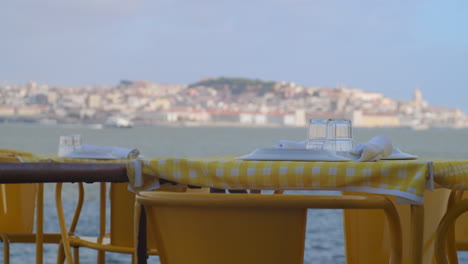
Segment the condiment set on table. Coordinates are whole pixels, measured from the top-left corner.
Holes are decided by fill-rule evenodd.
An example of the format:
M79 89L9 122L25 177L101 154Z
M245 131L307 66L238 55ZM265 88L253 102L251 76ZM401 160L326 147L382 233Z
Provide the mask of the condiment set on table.
M285 140L281 140L280 143L272 148L260 148L247 155L237 158L243 160L275 160L308 161L375 161L383 159L416 159L417 156L407 154L392 145L391 140L387 137L382 135L374 137L367 142L354 146L353 142L352 121L345 119L310 119L309 124L308 133L306 141L297 142Z

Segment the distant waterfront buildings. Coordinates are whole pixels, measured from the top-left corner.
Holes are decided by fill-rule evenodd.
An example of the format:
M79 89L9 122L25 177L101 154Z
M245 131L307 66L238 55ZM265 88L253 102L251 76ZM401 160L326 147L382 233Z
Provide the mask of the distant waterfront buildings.
M125 120L135 125L174 124L195 125L294 126L306 126L307 120L313 118L344 118L351 119L355 127L410 127L415 129L434 128L467 128L468 119L460 110L429 106L419 88L415 89L411 101L399 101L385 97L382 93L370 92L341 85L334 88L322 87L305 87L286 82L272 82L235 78L210 78L191 85L160 84L147 81L123 81L116 86L74 87L51 87L30 82L23 86L0 85L0 122L37 122L45 124L106 124L116 119Z

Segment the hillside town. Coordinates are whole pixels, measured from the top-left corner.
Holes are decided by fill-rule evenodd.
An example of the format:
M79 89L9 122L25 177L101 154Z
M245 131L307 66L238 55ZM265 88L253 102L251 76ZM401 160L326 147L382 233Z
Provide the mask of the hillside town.
M310 118L342 118L351 119L354 127L408 127L414 129L441 128L467 128L468 119L460 110L441 107L432 107L425 101L421 90L417 88L413 91L412 101L399 101L389 98L382 94L344 86L331 87L306 87L290 82L273 82L236 78L209 78L190 85L162 84L148 81L132 81L124 80L114 86L67 87L53 87L31 81L23 86L0 85L0 123L24 122L50 125L59 124L79 124L99 127L104 126L130 127L136 125L232 125L255 126L304 126Z

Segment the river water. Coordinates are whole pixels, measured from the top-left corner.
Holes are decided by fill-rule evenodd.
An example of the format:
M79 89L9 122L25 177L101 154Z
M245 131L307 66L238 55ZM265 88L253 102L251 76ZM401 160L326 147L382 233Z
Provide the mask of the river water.
M284 139L300 141L305 139L307 131L303 128L263 127L184 127L154 126L125 129L112 128L94 129L81 126L47 126L0 124L0 148L18 148L44 154L57 154L59 136L81 134L82 143L104 146L115 146L131 148L138 148L145 157L203 157L247 154L257 148L269 147ZM387 135L393 143L407 153L415 154L422 158L468 158L468 149L467 144L468 130L433 130L415 131L408 129L354 129L355 143L364 142L377 135ZM304 263L345 263L341 210L309 210L309 218L306 238ZM95 235L98 231L98 184L87 184L86 189L86 200L77 230L78 235ZM54 198L54 184L45 184L45 232L58 232ZM31 245L11 244L11 263L26 263L35 261L35 247ZM68 184L65 188L64 200L67 212L72 213L76 192L74 184ZM57 245L45 245L44 263L55 263ZM80 249L81 264L95 263L96 254L94 250ZM130 256L122 254L108 253L106 263L130 263ZM149 263L159 263L158 257L150 257ZM461 253L461 260L468 260L468 255ZM0 249L0 259L4 258Z

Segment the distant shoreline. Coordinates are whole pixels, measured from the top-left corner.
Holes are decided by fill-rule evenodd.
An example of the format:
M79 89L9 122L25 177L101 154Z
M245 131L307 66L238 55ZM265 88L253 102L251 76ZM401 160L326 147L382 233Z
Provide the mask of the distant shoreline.
M276 124L254 124L256 125L228 122L213 122L209 123L203 122L184 122L180 123L168 122L160 122L162 123L148 124L137 124L132 126L136 128L141 127L182 127L231 127L254 128L301 128L305 129L307 127L291 126ZM63 123L49 124L45 124L37 122L0 122L0 126L32 126L49 127L72 128L85 128L97 130L106 129L132 129L132 127L122 127L108 126L101 124L87 124L83 123L77 124ZM377 129L381 130L390 129L396 129L417 131L436 130L465 130L468 128L432 127L421 129L416 129L409 127L405 127L401 126L397 127L379 127L353 127L353 129L366 130L370 130Z

